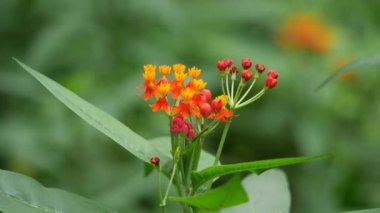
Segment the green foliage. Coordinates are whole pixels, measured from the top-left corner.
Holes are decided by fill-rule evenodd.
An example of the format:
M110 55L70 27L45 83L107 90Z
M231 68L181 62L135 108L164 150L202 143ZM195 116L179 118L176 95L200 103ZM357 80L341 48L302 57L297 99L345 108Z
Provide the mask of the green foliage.
M255 212L259 213L264 212L289 212L291 204L291 196L286 175L285 172L278 169L273 169L266 171L259 175L255 174L250 174L243 179L242 184L247 193L249 197L249 202L236 206L226 209L222 210L221 213L236 213Z
M148 162L152 156L159 156L162 162L166 162L169 160L167 156L158 150L145 139L131 130L120 122L108 114L89 103L70 91L49 78L29 67L16 59L15 59L25 70L35 78L53 94L58 99L79 116L84 120L97 129L114 140L116 142L137 157L146 162Z
M353 211L341 212L344 213L378 213L380 212L380 208L375 208L377 209L369 209L361 210Z
M91 212L98 213L96 212L108 213L115 212L92 201L77 195L58 189L46 188L34 180L26 176L12 172L3 170L0 170L0 210L5 212L20 213L28 212L29 213L49 212L53 213L58 212L70 213Z
M302 163L313 160L327 157L330 155L317 155L319 156L307 157L298 157L277 159L257 161L251 162L245 162L241 163L224 165L214 166L205 169L201 171L192 173L192 178L194 186L196 189L204 183L213 179L224 175L236 173L244 171L252 171L260 173L268 169L295 164Z
M241 184L239 176L235 175L235 176L225 184L213 190L200 194L195 195L191 197L170 197L171 200L191 205L198 208L202 210L207 210L211 211L229 207L247 202L248 198L246 192Z
M380 54L376 54L371 56L370 56L360 59L357 60L339 69L332 74L317 87L316 90L319 90L332 80L341 74L345 72L352 71L357 71L360 69L375 67L379 67L380 65Z

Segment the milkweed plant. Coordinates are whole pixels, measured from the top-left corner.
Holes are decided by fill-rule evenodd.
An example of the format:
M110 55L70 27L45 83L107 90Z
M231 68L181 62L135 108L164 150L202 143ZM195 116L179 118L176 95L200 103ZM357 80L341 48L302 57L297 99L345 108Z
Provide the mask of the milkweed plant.
M269 92L278 85L279 74L272 69L266 70L266 66L262 64L253 64L250 59L244 58L239 65L235 65L231 59L225 59L217 62L215 75L220 79L221 94L214 95L207 87L206 81L201 78L202 70L196 67L186 68L184 64L164 65L157 66L150 64L143 66L142 76L143 80L140 87L140 93L144 100L150 103L151 111L166 114L167 122L168 137L148 140L133 131L110 115L96 107L44 75L15 59L22 67L45 87L58 99L80 117L94 127L109 137L133 155L144 162L146 175L156 170L157 184L157 203L163 213L167 211L167 202L178 202L185 213L192 213L208 211L217 212L225 208L239 205L250 201L246 191L241 182L239 173L246 172L260 174L266 170L282 166L300 163L325 157L327 155L320 155L308 157L295 157L226 164L221 164L220 160L228 132L233 120L238 120L240 108L249 106ZM0 210L7 212L28 212L32 211L51 212L116 212L112 210L86 198L61 190L47 189L32 179L23 175L7 171L0 170L0 190L7 196L0 196ZM209 135L213 134L217 128L223 128L215 156L203 150L203 146ZM259 92L253 92L254 85L260 81L264 81L263 86ZM219 178L228 175L233 175L226 181L218 181L218 184L214 184ZM161 181L165 177L169 181Z

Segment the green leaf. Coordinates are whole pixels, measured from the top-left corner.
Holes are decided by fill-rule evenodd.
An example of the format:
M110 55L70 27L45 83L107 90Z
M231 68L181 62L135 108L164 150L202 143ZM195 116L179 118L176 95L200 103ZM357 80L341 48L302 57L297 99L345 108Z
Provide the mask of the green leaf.
M265 170L277 167L282 166L301 163L312 160L328 157L330 155L317 155L319 156L305 157L298 157L288 158L276 159L248 162L233 164L214 166L205 169L201 171L192 173L193 187L197 188L206 182L218 177L229 174L245 171L256 171L261 172Z
M8 171L0 170L0 210L5 212L16 213L37 213L44 212L42 213L50 212L55 213L60 212L64 213L89 212L100 212L104 213L111 212L117 212L101 206L95 202L80 196L58 189L50 188L46 188L32 178L23 175Z
M255 174L251 174L243 179L242 184L245 189L247 193L249 198L249 202L241 205L222 210L221 213L230 213L253 212L281 212L283 213L290 212L291 198L287 179L285 173L279 169L271 169L259 175Z
M343 213L380 213L380 208L376 208L374 209L367 209L354 211L342 212Z
M230 181L223 185L213 190L200 194L190 197L170 197L171 200L191 205L200 209L200 210L204 210L211 211L233 206L238 205L244 203L248 201L248 197L240 181L239 175L235 175Z
M69 108L84 120L91 125L112 139L134 155L139 158L149 163L151 157L156 156L160 157L161 161L165 162L169 160L166 155L162 153L153 146L145 139L108 114L84 100L74 93L60 85L54 81L24 64L16 59L13 59L18 63L29 73L41 83L45 87L58 99Z
M332 74L325 80L315 89L316 91L320 89L332 80L341 74L345 72L356 70L360 69L373 67L380 66L380 54L374 54L376 55L368 56L368 57L357 60L339 69Z

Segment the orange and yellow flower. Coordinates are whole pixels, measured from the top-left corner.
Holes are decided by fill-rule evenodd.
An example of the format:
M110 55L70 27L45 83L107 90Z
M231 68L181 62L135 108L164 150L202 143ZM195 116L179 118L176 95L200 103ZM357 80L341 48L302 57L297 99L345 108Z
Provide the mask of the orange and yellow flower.
M290 18L286 21L284 25L279 30L277 36L277 40L280 46L284 48L291 49L300 49L312 52L321 53L326 53L331 49L332 45L332 34L330 30L327 25L323 23L318 19L314 16L310 14L302 14Z
M145 83L140 87L144 89L145 89L144 98L144 100L146 100L150 99L151 95L155 96L156 97L159 95L157 90L155 81L156 75L156 66L149 64L147 65L145 65L144 68L143 78L145 81Z

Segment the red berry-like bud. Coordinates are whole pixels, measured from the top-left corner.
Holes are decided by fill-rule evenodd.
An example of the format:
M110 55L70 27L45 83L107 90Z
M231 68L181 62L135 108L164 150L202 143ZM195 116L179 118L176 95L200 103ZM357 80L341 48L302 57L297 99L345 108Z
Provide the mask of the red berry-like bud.
M206 118L207 117L209 116L212 111L211 105L207 103L205 103L201 105L201 112L202 116Z
M256 66L255 67L259 74L260 73L261 73L265 71L265 65L263 64L256 64Z
M158 157L153 157L150 159L150 163L156 166L159 166L160 160Z
M217 111L221 110L222 106L223 106L221 100L216 98L211 102L211 106L212 110Z
M272 70L269 70L268 73L268 77L272 77L272 78L276 79L280 76L279 75L276 71Z
M223 60L226 67L227 68L231 67L233 62L231 59L228 58Z
M221 61L218 61L217 63L217 67L219 70L220 71L224 71L227 67L224 61L225 60Z
M195 137L196 135L196 133L194 129L190 129L187 134L187 136L186 134L187 138L189 138L190 139Z
M232 67L231 65L230 72L232 74L238 72L237 68L234 64Z
M207 89L203 90L200 94L200 97L201 101L205 103L210 101L212 96L211 91Z
M274 78L269 76L266 80L266 87L272 89L270 88L274 88L277 84L277 80Z
M252 65L252 61L251 60L247 58L243 58L242 61L242 67L245 69L249 69Z
M249 70L243 70L242 73L242 77L245 81L249 81L253 76L253 72Z

